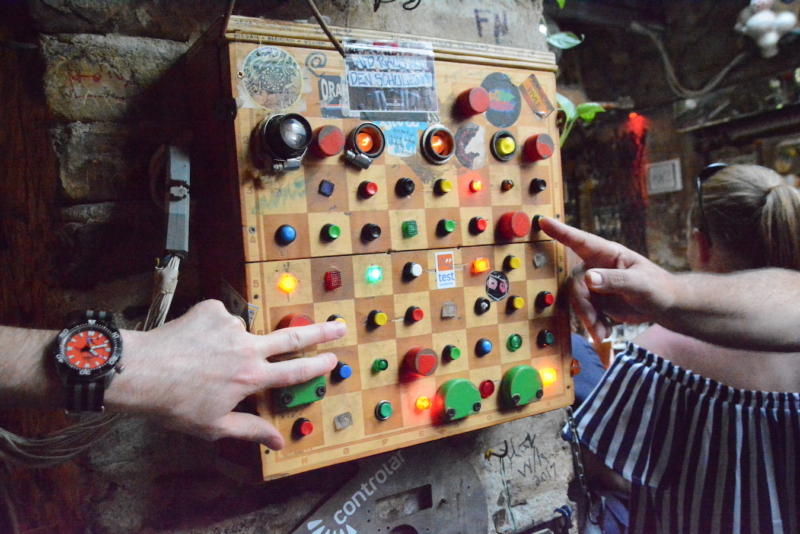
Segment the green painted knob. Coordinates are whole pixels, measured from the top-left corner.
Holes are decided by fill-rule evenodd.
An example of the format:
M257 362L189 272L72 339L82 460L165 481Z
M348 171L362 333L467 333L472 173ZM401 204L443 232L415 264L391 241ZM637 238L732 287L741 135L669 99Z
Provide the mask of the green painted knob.
M538 371L529 365L519 365L509 370L504 376L501 385L501 400L508 406L512 407L519 406L523 406L540 399L543 395L543 388L541 378Z
M444 234L448 234L452 233L455 229L456 225L455 221L448 219L442 219L439 223L439 228L440 232Z
M374 372L379 372L387 370L389 366L389 364L388 360L384 359L378 359L374 360L372 368Z
M437 396L441 401L442 411L439 415L443 421L452 421L464 418L479 412L481 408L481 398L479 390L473 383L466 379L453 379L444 383L439 389Z
M390 402L385 400L379 402L376 406L375 410L375 414L377 419L383 421L388 419L392 416L393 412L392 406Z
M509 351L514 352L518 350L522 347L523 341L522 337L518 334L513 334L507 338L507 347Z
M446 345L443 352L443 357L449 360L457 360L461 355L461 350L457 347L453 345Z
M324 240L331 241L335 240L341 236L341 229L339 226L332 224L325 224L322 229L322 236Z

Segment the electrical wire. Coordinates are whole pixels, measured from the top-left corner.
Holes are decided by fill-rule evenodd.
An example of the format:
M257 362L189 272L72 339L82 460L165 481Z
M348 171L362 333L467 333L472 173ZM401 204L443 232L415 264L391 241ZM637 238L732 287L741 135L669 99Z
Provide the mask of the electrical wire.
M710 80L700 90L693 90L685 88L679 81L673 67L668 54L662 42L656 33L642 25L636 22L632 22L630 28L634 32L647 36L652 40L662 58L664 65L667 83L672 92L677 96L684 99L700 97L708 94L716 88L732 69L748 57L748 53L744 52L735 57L732 61Z
M346 58L346 52L342 45L334 35L324 20L321 14L317 8L313 0L305 0L311 10L315 18L335 48L343 58Z

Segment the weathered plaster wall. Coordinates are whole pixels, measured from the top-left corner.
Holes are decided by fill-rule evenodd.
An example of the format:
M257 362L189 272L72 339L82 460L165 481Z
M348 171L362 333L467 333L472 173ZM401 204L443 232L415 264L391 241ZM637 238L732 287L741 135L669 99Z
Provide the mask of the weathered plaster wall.
M0 323L58 329L68 310L103 308L114 312L129 329L144 319L150 298L152 266L163 246L163 217L150 199L148 165L155 148L171 139L187 118L180 102L153 102L149 91L188 48L225 11L225 2L185 0L35 0L5 3L0 21L0 43L21 42L35 44L39 49L0 47L0 120L9 127L0 129L2 213ZM354 472L354 464L345 464L259 486L240 484L214 470L214 445L163 429L153 421L127 417L93 451L60 468L42 471L12 470L8 478L22 532L115 534L138 533L280 533L289 531ZM474 433L454 440L459 455L432 457L432 462L471 462L485 482L490 532L507 532L551 516L552 509L567 503L566 486L573 473L569 450L557 435L565 415L560 411ZM543 36L536 31L541 11L541 0L424 0L415 11L404 11L400 2L385 4L374 14L369 1L318 1L318 6L333 24L546 50ZM302 1L239 0L235 14L290 19L311 17ZM0 411L0 424L32 436L67 424L59 414ZM173 310L179 314L200 298L196 262L193 257L184 268ZM485 448L501 448L507 441L518 446L501 471L499 461L484 459Z

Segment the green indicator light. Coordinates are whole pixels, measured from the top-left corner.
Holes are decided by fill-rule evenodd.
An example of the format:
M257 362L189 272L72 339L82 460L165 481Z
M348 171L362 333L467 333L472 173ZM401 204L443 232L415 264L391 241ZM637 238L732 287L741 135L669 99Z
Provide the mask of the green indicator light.
M393 413L393 409L391 403L387 401L381 401L376 405L375 412L376 418L382 421L390 418Z
M376 359L373 363L372 367L374 372L379 372L387 370L389 366L389 362L385 359Z
M418 231L417 222L414 220L411 220L402 222L402 232L404 238L409 238L418 235Z
M381 281L383 276L382 273L382 268L378 266L372 266L367 269L366 276L367 282L372 284L377 283Z
M522 337L518 334L512 334L507 341L507 348L513 352L518 350L521 348L523 341Z

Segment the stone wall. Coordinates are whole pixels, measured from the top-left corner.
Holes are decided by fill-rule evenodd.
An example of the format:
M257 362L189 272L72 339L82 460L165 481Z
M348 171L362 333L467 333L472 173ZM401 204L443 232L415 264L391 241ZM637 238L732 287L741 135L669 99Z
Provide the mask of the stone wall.
M153 264L163 249L163 216L150 197L149 162L157 147L173 139L188 119L180 102L155 102L150 90L192 44L225 10L225 2L185 0L11 0L0 7L0 121L0 149L6 160L0 165L1 221L0 324L59 329L67 311L102 307L116 313L124 327L133 328L144 319L149 304ZM62 467L42 471L10 470L11 492L21 532L116 534L139 533L288 533L352 474L356 464L344 464L258 486L237 483L214 470L214 445L169 431L148 420L126 417L91 452ZM565 416L561 410L453 439L458 454L430 458L436 462L470 462L484 481L490 532L509 532L550 516L553 509L567 503L566 487L573 474L569 449L557 434ZM404 11L401 2L383 4L376 13L365 0L317 2L332 24L546 50L543 36L537 31L542 1L423 0L416 11ZM41 435L68 423L58 414L0 411L0 424L27 435ZM239 0L235 14L290 19L310 17L303 1ZM192 258L184 266L172 314L179 314L200 299L196 258ZM501 449L507 443L522 445L506 463L484 458L485 448ZM0 516L0 532L7 525Z

